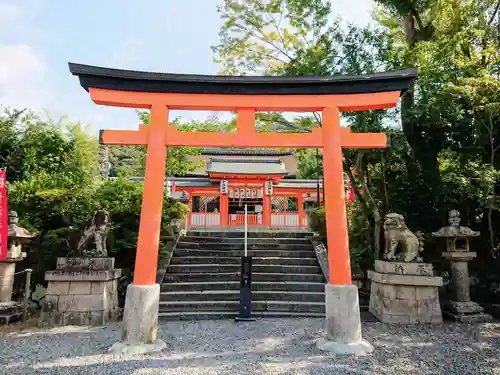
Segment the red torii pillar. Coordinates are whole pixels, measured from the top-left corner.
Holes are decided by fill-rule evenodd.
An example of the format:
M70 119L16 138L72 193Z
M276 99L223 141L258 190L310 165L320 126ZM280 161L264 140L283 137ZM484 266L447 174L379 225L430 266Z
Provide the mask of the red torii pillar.
M147 145L147 154L143 198L133 284L128 287L124 315L124 336L117 350L139 343L150 345L147 350L155 350L165 347L156 334L159 298L159 285L155 284L164 187L166 146L207 147L273 148L323 148L325 201L328 243L329 283L325 286L326 302L326 337L317 342L320 348L337 352L362 354L372 351L371 345L362 340L357 286L352 285L343 177L342 148L383 148L387 146L387 137L380 133L351 133L349 129L340 127L340 112L389 108L397 103L403 86L416 76L416 71L405 71L397 78L381 75L376 83L379 91L382 80L385 88L398 79L395 89L381 92L342 94L272 94L257 94L254 86L241 88L253 92L246 94L206 93L208 88L199 89L201 93L177 93L185 88L178 88L183 75L164 75L164 80L173 79L176 93L158 90L158 85L165 84L146 75L151 73L132 72L70 64L71 73L79 76L82 86L90 92L91 99L97 104L112 106L151 109L151 119L150 126L139 125L139 130L103 130L100 134L101 143L111 145ZM237 115L237 131L233 133L205 132L180 132L173 126L168 125L168 109L236 111ZM322 112L322 128L314 128L311 133L256 133L255 128L255 115L256 111L273 111ZM214 77L194 76L208 85L213 84ZM185 76L187 84L193 85L192 76ZM237 77L246 85L248 78ZM235 88L229 85L224 88L229 92ZM219 83L228 77L217 77ZM137 81L146 82L141 86ZM299 85L307 84L298 80ZM220 89L213 86L214 91Z

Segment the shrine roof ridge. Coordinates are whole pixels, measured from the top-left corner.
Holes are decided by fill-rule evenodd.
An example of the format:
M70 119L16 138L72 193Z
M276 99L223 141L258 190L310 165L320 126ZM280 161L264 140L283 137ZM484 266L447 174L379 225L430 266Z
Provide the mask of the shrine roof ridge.
M285 156L294 155L294 152L290 151L280 151L269 149L204 149L201 151L201 155L206 155L229 156Z
M281 160L279 159L248 159L240 158L242 159L222 158L210 158L211 163L212 162L221 163L238 163L259 164L281 164Z
M69 63L69 69L72 74L78 76L81 85L87 92L91 88L143 92L170 93L203 94L281 95L317 95L340 94L354 94L396 91L406 92L411 81L417 77L419 71L414 68L378 73L359 75L339 75L319 77L313 76L233 76L182 74L150 72L114 69L73 63Z

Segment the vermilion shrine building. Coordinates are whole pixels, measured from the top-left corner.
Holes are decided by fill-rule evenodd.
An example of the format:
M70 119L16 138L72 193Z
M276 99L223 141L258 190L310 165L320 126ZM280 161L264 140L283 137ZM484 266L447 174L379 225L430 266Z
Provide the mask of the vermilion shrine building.
M306 228L308 224L307 208L318 204L318 194L322 200L322 182L315 180L288 179L297 173L297 161L294 153L270 150L232 149L202 150L200 157L189 157L194 161L202 162L203 166L187 177L168 177L167 194L172 197L184 201L190 208L186 223L187 228L202 228L239 227L244 225L244 206L248 207L248 227L284 228Z

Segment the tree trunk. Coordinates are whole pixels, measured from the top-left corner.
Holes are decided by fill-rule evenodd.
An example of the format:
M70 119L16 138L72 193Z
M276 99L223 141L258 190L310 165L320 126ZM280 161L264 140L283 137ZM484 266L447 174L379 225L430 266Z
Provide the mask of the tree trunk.
M372 195L368 186L366 175L366 170L365 153L359 153L356 164L356 170L359 176L359 180L363 182L363 195L368 208L370 212L371 218L373 222L373 236L374 258L376 260L380 259L380 241L381 219L379 210L377 205Z
M491 189L492 189L492 195L488 207L487 219L488 219L489 238L490 246L490 251L492 258L496 258L496 252L497 250L495 244L495 235L493 225L493 220L492 216L496 201L496 181L493 181ZM490 162L492 168L495 168L495 156L497 149L495 146L493 134L493 126L491 118L490 121L490 126L489 130L490 140L490 149L491 155Z

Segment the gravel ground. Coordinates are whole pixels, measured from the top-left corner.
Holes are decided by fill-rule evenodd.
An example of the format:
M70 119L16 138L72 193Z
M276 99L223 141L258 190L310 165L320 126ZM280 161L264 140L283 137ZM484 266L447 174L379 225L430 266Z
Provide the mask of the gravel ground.
M97 328L77 327L66 327L48 330L28 329L21 332L0 333L0 374L63 374L67 375L86 374L131 374L135 375L170 374L236 375L273 374L365 374L416 375L439 374L453 375L486 374L500 374L500 324L484 324L473 326L447 323L442 326L393 326L380 323L364 323L364 335L375 347L374 354L364 357L339 357L319 351L314 344L314 340L322 335L324 319L269 319L248 323L236 323L229 321L161 322L160 337L168 344L169 348L160 354L141 356L115 356L103 353L120 337L120 324Z

